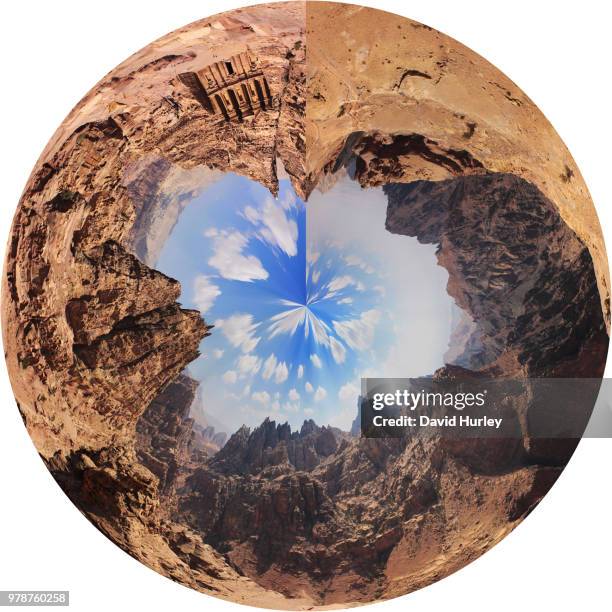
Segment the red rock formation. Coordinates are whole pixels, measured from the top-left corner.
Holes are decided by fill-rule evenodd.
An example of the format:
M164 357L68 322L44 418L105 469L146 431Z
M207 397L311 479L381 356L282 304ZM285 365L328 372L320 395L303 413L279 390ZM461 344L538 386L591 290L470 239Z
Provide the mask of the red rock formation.
M164 496L173 495L178 470L189 462L191 450L193 420L189 418L190 408L194 398L197 382L184 375L180 375L176 380L165 388L148 407L138 421L136 431L136 449L139 461L159 478L159 493Z
M364 601L405 592L407 575L417 587L456 569L468 561L465 552L478 539L481 546L490 546L526 515L556 479L560 469L516 464L513 471L487 476L477 474L436 439L357 440L307 422L299 433L267 420L252 433L242 428L228 442L223 453L193 472L178 492L179 514L239 570L263 586L293 597L300 588L317 604L327 604ZM325 431L336 436L336 450L320 456L313 466L297 468L288 458L291 442L315 443ZM479 521L474 525L464 511L477 500ZM428 564L444 550L448 553L443 568ZM406 569L405 565L415 556L421 560L416 568ZM228 460L240 457L233 465Z
M209 426L203 427L197 423L194 423L193 428L193 445L197 450L201 450L206 456L210 456L218 452L225 444L227 440L227 434L224 432L217 432L213 426Z
M22 415L35 444L59 483L93 522L123 548L155 569L192 587L226 596L238 589L233 599L279 606L284 599L242 579L194 533L170 520L160 502L173 489L177 464L181 463L189 427L184 421L185 407L163 412L162 405L177 389L176 378L198 354L198 347L209 328L196 311L183 310L177 302L180 284L142 263L154 261L160 245L171 228L162 219L167 212L175 220L186 193L194 193L194 187L176 188L184 171L199 166L243 173L276 191L276 157L282 148L287 170L300 168L291 157L296 136L277 129L282 111L286 125L295 120L295 94L284 104L291 65L302 25L300 5L283 8L261 7L236 17L218 17L210 43L248 49L257 56L277 105L235 126L209 116L177 75L207 63L200 33L212 27L204 22L156 42L154 47L134 56L96 86L63 123L36 166L25 189L14 220L3 280L3 331L10 375ZM168 428L166 440L152 435L155 425ZM136 423L140 422L140 455L135 451Z
M602 377L608 340L601 311L597 306L598 292L592 261L587 248L565 224L555 208L536 187L513 175L488 174L454 179L448 181L385 185L384 189L389 201L386 226L393 233L415 236L422 242L439 244L437 259L449 272L448 292L476 323L480 334L481 350L471 361L472 366L510 375L538 377Z
M322 459L335 453L341 441L347 438L347 434L334 427L319 427L311 420L305 421L299 432L292 432L289 424L279 424L267 418L262 424L252 432L244 426L234 434L223 448L209 463L212 468L222 473L236 473L241 474L256 473L284 465L291 466L298 470L311 470L319 464Z
M308 33L315 49L306 57L306 6L299 2L257 6L198 22L160 39L124 62L93 88L60 126L31 174L16 212L6 257L2 289L3 334L11 382L28 430L54 477L79 508L120 547L155 570L193 588L244 603L285 608L365 602L402 594L430 583L460 568L499 541L534 507L555 480L573 448L533 441L528 427L515 443L454 444L436 439L361 440L307 421L299 433L267 420L256 431L240 430L214 455L223 442L209 431L194 429L189 413L195 383L182 374L210 329L197 312L180 308L180 284L151 268L181 210L201 187L202 170L240 173L277 192L279 158L298 192L306 197L318 185L348 171L364 186L387 185L389 231L440 244L439 261L449 270L449 292L476 323L478 336L465 339L462 375L598 376L602 371L607 343L603 313L608 315L607 274L602 239L584 187L563 145L531 103L489 65L442 35L403 19L398 29L410 28L413 44L372 49L371 58L387 52L391 59L366 72L352 60L344 37L328 35L337 20ZM198 71L211 63L211 53L228 58L247 49L256 56L276 103L234 123L210 113L180 74ZM317 2L309 8L311 21L336 14L355 41L370 35L372 24L388 23L386 14ZM447 84L459 80L487 91L481 108ZM476 124L455 107L464 105L481 118ZM539 134L546 153L532 150ZM437 377L457 375L447 367Z

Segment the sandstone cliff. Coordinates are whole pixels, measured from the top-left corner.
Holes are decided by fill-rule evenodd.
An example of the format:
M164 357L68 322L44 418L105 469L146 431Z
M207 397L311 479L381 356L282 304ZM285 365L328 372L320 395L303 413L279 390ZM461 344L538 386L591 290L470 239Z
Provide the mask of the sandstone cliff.
M332 167L329 162L360 133L377 133L385 151L384 161L378 153L366 150L364 162L394 168L394 181L439 180L473 171L472 159L491 172L511 173L533 184L558 208L564 220L586 245L593 259L605 319L609 327L609 274L605 246L596 213L581 174L567 149L545 116L515 84L490 63L457 41L425 25L388 13L359 6L329 2L315 2L306 4L308 56L305 132L307 152L305 166L309 185L315 185ZM406 149L405 142L416 140L417 146ZM380 37L372 36L372 31L386 33Z
M283 597L265 591L240 576L196 534L169 519L164 500L171 499L177 467L186 457L186 440L192 436L186 417L191 383L179 375L198 354L199 343L210 331L197 312L182 309L178 303L180 284L145 265L153 263L181 209L203 186L197 168L239 172L277 190L276 161L280 154L288 172L300 173L299 135L300 103L288 74L297 74L305 53L302 47L303 5L264 6L204 20L162 38L133 56L100 81L71 112L45 149L25 189L14 220L3 276L3 338L11 380L24 421L41 455L65 491L104 533L145 564L192 587L240 601L283 607ZM273 107L236 126L209 114L178 75L208 65L218 53L226 57L247 47L258 58L275 102Z
M70 498L113 541L148 566L195 589L244 603L284 609L363 602L395 596L431 583L476 558L509 533L549 490L574 448L534 444L527 427L520 439L482 446L448 444L437 440L360 440L338 430L306 422L299 432L268 420L253 431L239 429L227 442L192 423L189 413L196 385L184 372L211 328L196 312L181 308L179 283L153 269L160 250L182 210L207 181L231 170L277 191L279 159L298 193L304 196L348 173L365 187L385 185L388 231L439 245L439 262L449 271L449 292L469 319L457 357L463 376L601 376L607 347L608 279L603 240L585 185L565 147L533 103L491 65L446 36L411 21L350 5L296 2L256 6L202 20L157 40L106 75L71 112L45 149L28 182L16 213L6 255L2 289L3 336L9 373L24 421L41 456ZM185 76L248 48L269 84L273 104L237 123L211 113ZM372 42L372 27L395 34ZM449 366L437 376L459 375Z

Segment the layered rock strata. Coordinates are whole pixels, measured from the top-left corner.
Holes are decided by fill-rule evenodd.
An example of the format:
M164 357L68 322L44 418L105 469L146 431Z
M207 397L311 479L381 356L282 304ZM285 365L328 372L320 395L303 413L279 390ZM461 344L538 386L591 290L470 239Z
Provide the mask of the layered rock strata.
M544 117L517 87L473 52L427 26L353 5L294 2L253 7L199 21L157 40L106 75L71 112L45 149L26 186L16 213L6 256L2 289L3 337L9 373L26 427L53 475L75 504L113 541L149 567L188 586L235 601L282 609L365 602L395 596L431 583L473 560L505 536L543 498L570 456L573 446L533 444L523 406L522 437L481 446L451 444L437 439L362 440L307 421L298 433L268 420L253 431L242 428L226 442L193 424L188 413L196 384L183 373L211 328L197 313L180 307L180 284L152 268L184 205L225 171L244 175L277 192L280 163L302 197L348 174L366 187L383 184L388 198L387 230L439 245L439 262L449 271L449 292L465 313L460 350L437 376L601 376L607 346L608 276L602 237L588 192L571 157ZM234 123L208 111L181 76L246 51L255 56L275 103ZM372 42L372 29L398 34Z
M164 37L127 60L99 82L66 118L44 151L25 188L13 224L3 277L3 332L8 368L21 413L40 454L65 491L99 528L132 555L158 571L195 588L241 601L283 607L284 599L241 577L196 534L170 518L162 500L171 499L177 467L184 460L186 439L191 437L186 402L179 401L179 388L188 395L191 383L179 375L198 354L199 345L210 329L197 312L180 308L180 284L151 268L182 207L203 187L198 169L232 171L248 176L277 191L276 155L282 155L287 172L300 172L300 154L295 149L301 102L288 82L302 58L303 5L265 6L201 21ZM213 51L229 56L246 48L257 57L276 105L236 126L208 113L177 75L211 64ZM287 130L277 129L281 118Z

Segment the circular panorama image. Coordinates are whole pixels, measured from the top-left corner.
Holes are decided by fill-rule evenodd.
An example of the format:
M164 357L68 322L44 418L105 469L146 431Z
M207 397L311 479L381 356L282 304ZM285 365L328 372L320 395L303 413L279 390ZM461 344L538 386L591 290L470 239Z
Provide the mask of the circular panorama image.
M125 551L157 572L206 594L260 607L293 609L364 604L401 595L437 581L483 554L519 524L555 482L577 444L542 443L529 434L529 404L513 404L519 436L449 441L438 435L365 439L360 434L360 380L365 377L601 378L608 344L609 284L603 239L593 205L574 160L543 115L517 86L477 54L432 28L395 15L353 5L319 2L261 4L203 19L151 43L104 77L68 115L42 153L19 203L8 244L3 277L3 334L12 386L29 435L60 487L93 524Z

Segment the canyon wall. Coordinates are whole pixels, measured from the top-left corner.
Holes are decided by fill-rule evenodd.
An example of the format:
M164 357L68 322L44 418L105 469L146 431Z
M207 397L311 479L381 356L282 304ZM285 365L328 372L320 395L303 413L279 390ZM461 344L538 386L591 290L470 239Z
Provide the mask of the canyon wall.
M130 58L101 80L71 112L46 147L26 186L15 215L4 268L2 302L4 348L13 389L25 423L37 449L64 490L99 528L130 554L160 572L194 588L242 601L284 608L284 597L265 591L237 573L195 533L168 518L166 502L173 489L177 466L185 459L185 439L191 436L185 402L164 413L168 396L178 399L181 384L188 396L192 383L181 375L210 329L197 312L183 309L178 302L180 284L146 265L154 262L181 209L203 186L200 179L215 170L238 172L277 191L276 156L283 155L286 172L299 172L298 134L300 102L289 79L302 59L303 4L282 6L262 6L198 22L162 38ZM248 47L265 73L275 106L241 124L230 124L206 111L178 75L208 65L216 54L231 55Z
M436 149L467 155L491 172L513 174L533 184L558 208L564 220L584 242L593 258L604 316L609 328L609 273L604 242L596 212L581 174L565 145L544 115L518 86L483 58L457 41L426 25L388 13L354 5L329 2L312 2L306 8L308 49L305 133L307 154L305 164L309 185L315 185L329 169L329 164L357 133L380 133L380 139L392 149L406 135L416 135ZM457 174L450 165L438 163L429 155L406 151L395 166L394 182L409 182L413 180L441 180Z
M299 432L267 420L256 430L240 429L226 442L195 427L188 414L196 383L184 373L204 338L215 331L197 312L180 307L180 283L153 269L160 250L187 202L224 172L241 173L277 193L280 162L301 196L348 173L364 187L386 185L388 231L440 245L439 262L449 270L449 292L473 322L461 356L463 375L600 376L606 356L609 282L602 236L586 187L564 145L531 101L483 59L431 28L384 13L348 5L294 2L252 7L204 19L161 38L128 59L100 81L66 118L40 157L19 202L7 249L2 286L3 337L9 374L24 422L39 452L61 487L94 524L127 552L160 573L199 590L242 603L291 609L392 597L431 583L473 560L505 536L532 509L555 481L573 448L533 448L528 431L511 453L504 444L486 448L486 466L478 449L448 445L436 440L361 440L339 430L306 422ZM186 76L246 49L257 59L274 103L241 121L230 121L208 110ZM394 34L372 41L372 29Z

